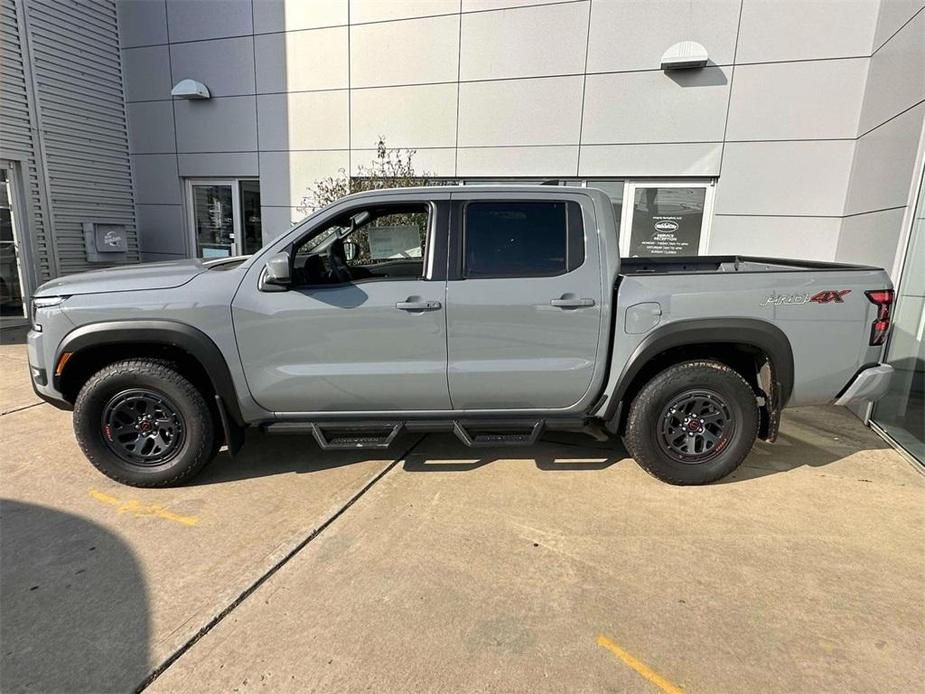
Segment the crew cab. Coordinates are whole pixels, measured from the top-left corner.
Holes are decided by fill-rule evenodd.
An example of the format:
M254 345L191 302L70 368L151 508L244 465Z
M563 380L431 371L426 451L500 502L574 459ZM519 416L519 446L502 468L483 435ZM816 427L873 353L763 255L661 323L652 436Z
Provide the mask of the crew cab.
M650 473L671 484L703 484L719 479L739 466L757 438L775 440L783 406L860 403L881 397L893 370L879 361L890 324L891 283L882 268L731 256L620 258L615 209L606 194L592 188L537 186L450 186L380 190L351 195L311 215L251 257L150 264L90 272L49 281L35 293L28 351L34 389L43 399L73 411L76 438L91 464L116 481L143 487L181 483L201 469L225 444L233 455L243 443L245 427L312 435L321 448L386 448L401 431L451 431L472 447L530 446L547 430L582 431L603 441L622 437L628 451Z

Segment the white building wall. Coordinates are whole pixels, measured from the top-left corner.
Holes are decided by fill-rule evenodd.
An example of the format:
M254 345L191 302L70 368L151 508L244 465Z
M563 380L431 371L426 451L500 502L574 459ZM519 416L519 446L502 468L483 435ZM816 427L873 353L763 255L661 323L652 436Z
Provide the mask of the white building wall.
M372 160L379 135L390 145L417 149L417 166L446 177L706 177L718 180L709 251L829 259L849 253L858 222L853 222L866 168L858 154L872 128L909 105L867 85L905 81L892 89L913 99L919 74L901 40L915 41L924 2L897 0L495 0L127 0L121 3L123 50L143 248L150 259L188 255L180 178L191 176L259 176L265 238L272 238L303 215L297 208L315 181ZM704 70L668 73L659 70L662 52L680 39L701 42L712 60ZM206 83L215 97L207 102L170 101L170 85L187 76ZM910 182L899 175L882 184L905 200ZM898 121L899 140L913 151L913 126Z

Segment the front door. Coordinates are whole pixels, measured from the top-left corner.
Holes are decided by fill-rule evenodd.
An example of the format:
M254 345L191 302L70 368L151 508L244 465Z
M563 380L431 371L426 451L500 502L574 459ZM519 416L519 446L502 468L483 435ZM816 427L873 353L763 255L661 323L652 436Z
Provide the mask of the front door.
M196 257L211 259L252 254L262 246L261 229L259 181L250 179L242 180L194 179L188 181L188 206L193 248Z
M280 413L325 412L360 413L405 410L431 411L449 409L446 367L445 275L435 269L446 264L435 259L441 252L428 252L436 234L446 234L445 209L438 220L438 203L424 203L355 208L297 238L291 246L292 284L287 291L269 292L258 290L262 262L250 270L233 302L233 317L240 354L251 394L262 407Z
M470 410L515 409L568 409L578 407L587 398L598 360L602 310L601 266L593 212L589 205L563 195L554 200L534 199L508 201L477 197L458 204L454 219L452 251L455 258L447 286L448 380L453 408Z

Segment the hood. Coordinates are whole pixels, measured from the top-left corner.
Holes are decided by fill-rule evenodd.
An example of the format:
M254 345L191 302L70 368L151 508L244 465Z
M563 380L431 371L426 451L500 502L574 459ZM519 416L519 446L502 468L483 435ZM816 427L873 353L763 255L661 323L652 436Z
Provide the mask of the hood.
M74 295L123 291L169 289L177 287L189 282L192 278L208 269L201 259L186 260L150 263L102 269L57 278L42 285L35 292L34 297L65 295L69 296Z

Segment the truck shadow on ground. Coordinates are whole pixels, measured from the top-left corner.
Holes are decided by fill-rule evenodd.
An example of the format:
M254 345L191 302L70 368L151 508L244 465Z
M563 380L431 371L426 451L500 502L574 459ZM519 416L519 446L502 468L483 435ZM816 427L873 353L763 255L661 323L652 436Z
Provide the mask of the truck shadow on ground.
M540 470L586 472L601 471L618 464L635 465L618 437L601 443L583 435L560 432L547 433L537 445L526 447L468 448L449 434L431 434L423 437L406 434L399 437L388 450L321 451L310 435L268 436L258 431L250 431L243 449L233 458L224 452L189 485L207 485L288 473L311 473L373 460L393 461L405 451L412 449L401 461L402 469L409 472L468 472L501 461L532 461ZM812 407L786 411L779 440L773 444L759 442L741 467L719 483L735 483L789 471L801 467L822 467L863 451L890 448L885 442L850 413L835 407Z
M131 548L111 532L85 518L33 504L0 499L0 583L0 644L0 689L4 692L103 692L132 690L148 673L150 629L147 588L142 568Z

